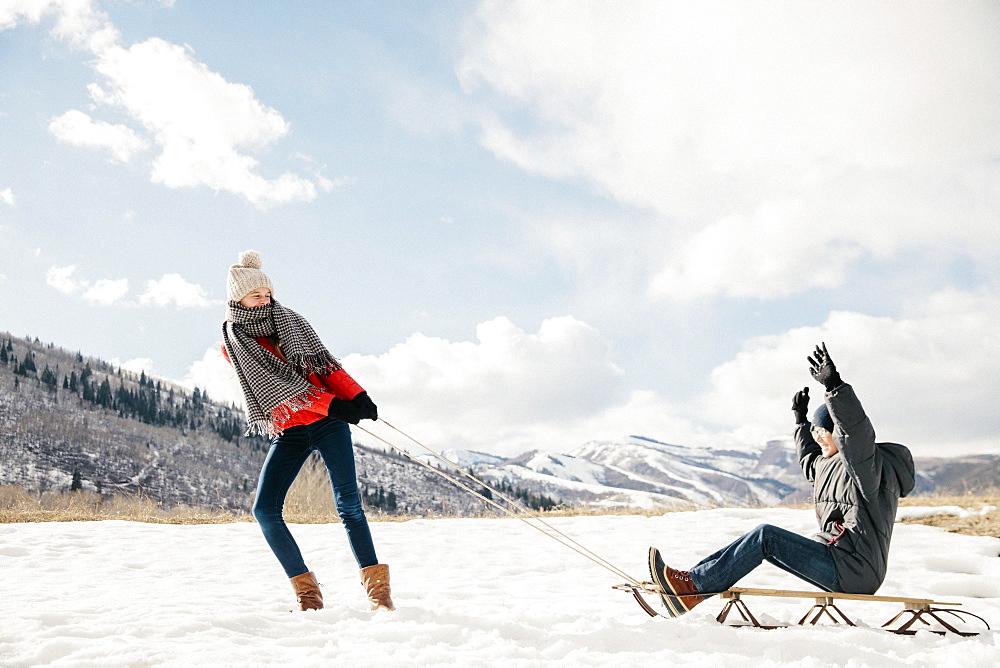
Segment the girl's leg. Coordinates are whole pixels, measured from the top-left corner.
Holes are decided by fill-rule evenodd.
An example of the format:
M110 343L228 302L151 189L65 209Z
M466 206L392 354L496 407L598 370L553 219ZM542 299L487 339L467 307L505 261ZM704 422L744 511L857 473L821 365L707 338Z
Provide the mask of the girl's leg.
M253 509L253 513L269 545L290 579L308 571L298 547L283 519L282 511L286 494L310 452L306 427L292 427L273 439L259 478Z
M333 490L337 509L347 533L350 545L358 565L362 569L378 563L368 523L361 502L356 476L356 470L350 429L347 423L326 417L325 419L307 426L312 430L313 447L319 451L325 463Z

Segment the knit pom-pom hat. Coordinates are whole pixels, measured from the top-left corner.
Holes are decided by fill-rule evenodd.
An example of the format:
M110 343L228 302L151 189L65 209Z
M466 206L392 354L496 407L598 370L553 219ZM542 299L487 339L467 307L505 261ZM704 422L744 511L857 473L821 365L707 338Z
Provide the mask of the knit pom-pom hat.
M832 417L826 404L822 403L817 407L812 420L812 426L818 426L829 432L834 432L834 423Z
M240 253L238 259L238 264L233 265L229 268L227 280L227 291L229 300L238 302L253 290L260 288L268 288L274 294L273 284L266 274L261 271L262 261L260 254L253 250L247 250Z

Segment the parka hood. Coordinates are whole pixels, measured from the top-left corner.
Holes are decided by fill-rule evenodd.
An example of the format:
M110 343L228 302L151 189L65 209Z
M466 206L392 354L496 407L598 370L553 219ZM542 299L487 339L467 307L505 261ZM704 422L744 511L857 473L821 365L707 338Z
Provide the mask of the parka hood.
M878 443L877 446L883 454L884 465L888 464L895 473L899 482L900 496L905 497L913 490L915 483L915 471L912 456L907 447L896 443Z

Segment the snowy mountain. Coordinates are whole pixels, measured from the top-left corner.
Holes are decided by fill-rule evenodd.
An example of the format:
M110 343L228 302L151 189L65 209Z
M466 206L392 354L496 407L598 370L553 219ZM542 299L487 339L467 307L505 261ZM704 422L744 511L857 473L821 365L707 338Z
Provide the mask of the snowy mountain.
M500 480L560 499L566 504L600 507L665 507L774 504L786 499L800 497L807 488L789 443L773 441L757 452L708 449L674 445L639 436L631 436L614 441L586 443L570 453L556 454L536 450L501 462L477 461L472 453L450 456L475 467L476 474L487 479Z
M568 453L556 454L537 450L498 462L496 456L450 450L448 457L466 468L473 467L479 477L496 481L502 481L561 500L564 504L603 508L628 507L745 506L805 503L810 502L812 489L800 470L791 440L773 440L759 448L743 451L675 445L640 436L630 436L618 440L589 442ZM961 494L995 489L1000 476L1000 457L983 455L958 458L916 460L917 478L915 493Z
M440 458L432 454L414 454L418 459L435 465L439 463L441 458L463 469L473 468L478 469L488 466L496 466L502 464L508 460L501 456L482 452L454 449L447 449L440 452Z

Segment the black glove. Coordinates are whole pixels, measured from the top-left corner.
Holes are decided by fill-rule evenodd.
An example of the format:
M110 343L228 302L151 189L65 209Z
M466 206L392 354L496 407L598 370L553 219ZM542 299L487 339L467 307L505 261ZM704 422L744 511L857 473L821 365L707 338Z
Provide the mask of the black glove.
M804 387L802 391L796 392L793 398L792 410L796 420L796 424L801 424L809 422L807 417L809 400L809 391L808 387Z
M361 392L350 401L357 408L360 419L369 419L374 421L378 420L377 406L375 404L366 392Z
M807 357L810 364L810 372L814 379L823 385L828 392L840 386L843 382L833 362L828 353L824 342L821 347L816 346L813 356Z
M362 416L358 406L352 401L335 398L331 400L328 412L328 417L352 424L358 424Z

